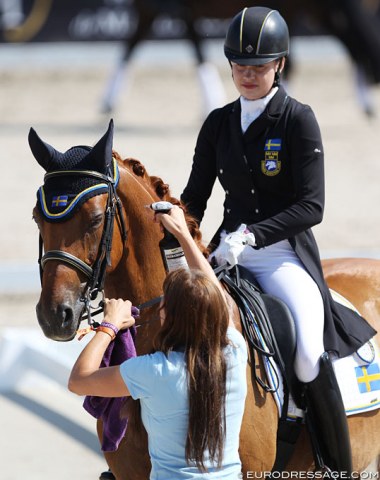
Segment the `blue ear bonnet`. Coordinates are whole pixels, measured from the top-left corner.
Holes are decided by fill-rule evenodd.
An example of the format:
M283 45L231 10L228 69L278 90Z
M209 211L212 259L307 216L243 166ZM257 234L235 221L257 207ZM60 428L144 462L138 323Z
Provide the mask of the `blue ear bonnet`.
M83 203L93 196L108 192L112 181L116 187L119 180L119 174L117 163L112 154L113 131L114 127L111 118L107 131L99 141L93 147L83 146L75 146L63 153L59 152L50 145L41 140L33 128L29 130L28 140L33 155L46 172L44 185L37 191L37 205L40 211L47 221L56 222L68 220Z
M76 210L85 202L93 196L108 192L108 185L100 179L77 174L78 171L95 171L87 155L91 149L90 147L80 146L69 149L64 155L65 162L61 163L59 171L65 171L65 175L58 177L49 178L45 181L44 185L40 187L37 193L37 205L40 211L47 221L54 222L65 221L72 217ZM116 160L113 158L108 172L99 172L107 175L113 179L116 186L119 180L119 173Z

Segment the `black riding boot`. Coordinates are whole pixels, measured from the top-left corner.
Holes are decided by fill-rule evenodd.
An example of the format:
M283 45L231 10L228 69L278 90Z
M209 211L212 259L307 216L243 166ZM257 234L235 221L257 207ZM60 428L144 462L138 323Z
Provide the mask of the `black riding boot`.
M324 352L320 359L320 371L316 379L309 383L305 384L305 388L307 407L307 414L317 438L324 465L334 472L347 472L345 478L350 477L352 470L352 465L351 450L347 420L340 391L330 358L327 352Z

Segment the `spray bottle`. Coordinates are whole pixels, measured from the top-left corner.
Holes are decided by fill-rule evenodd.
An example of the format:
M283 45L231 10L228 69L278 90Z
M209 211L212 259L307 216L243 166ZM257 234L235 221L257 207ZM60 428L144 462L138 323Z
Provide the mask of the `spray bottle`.
M181 268L188 268L187 262L182 248L179 242L176 237L164 228L164 237L160 240L159 245L165 269L168 272ZM164 201L160 201L151 204L150 207L153 210L158 213L168 213L174 205L170 202Z

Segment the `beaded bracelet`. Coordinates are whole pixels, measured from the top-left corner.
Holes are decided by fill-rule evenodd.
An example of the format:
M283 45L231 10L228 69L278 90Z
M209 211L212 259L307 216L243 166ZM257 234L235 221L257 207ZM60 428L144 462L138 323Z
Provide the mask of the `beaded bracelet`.
M105 333L111 337L111 340L114 340L116 336L112 329L111 329L108 327L100 326L96 328L96 332L100 331L101 332Z
M103 321L100 325L100 326L110 328L115 333L115 337L118 334L119 330L116 326L108 322Z

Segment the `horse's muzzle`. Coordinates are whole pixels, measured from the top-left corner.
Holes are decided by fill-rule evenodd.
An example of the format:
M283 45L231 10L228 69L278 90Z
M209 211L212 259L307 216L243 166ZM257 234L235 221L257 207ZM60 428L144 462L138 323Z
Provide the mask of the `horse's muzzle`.
M80 318L83 307L83 304L73 308L70 304L64 303L62 304L45 306L41 299L40 300L36 307L36 312L38 321L46 337L55 341L69 341L74 338L80 322Z

